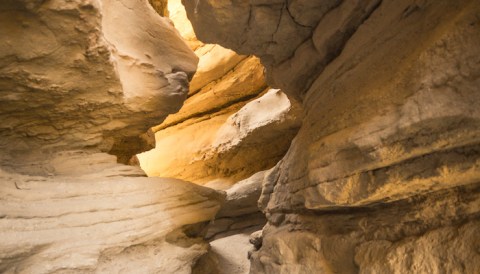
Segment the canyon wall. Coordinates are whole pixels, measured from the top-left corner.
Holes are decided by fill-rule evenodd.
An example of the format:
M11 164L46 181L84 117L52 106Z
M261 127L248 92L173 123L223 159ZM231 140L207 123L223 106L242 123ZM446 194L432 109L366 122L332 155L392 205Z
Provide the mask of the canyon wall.
M275 88L280 88L292 99L301 100L305 113L302 125L286 155L264 178L260 205L269 222L263 229L263 239L251 256L251 273L474 273L480 268L479 214L480 210L480 58L480 6L478 1L467 0L457 1L374 0L368 1L340 0L324 1L280 0L272 1L182 0L199 39L205 42L221 44L242 54L255 54L266 67L267 83Z
M301 107L297 102L289 100L281 90L270 90L265 81L264 68L257 57L240 55L217 44L204 44L197 39L180 0L168 0L170 18L190 47L199 58L198 68L191 82L188 98L178 113L172 114L163 123L151 128L155 133L156 145L154 149L138 155L140 166L150 176L177 178L220 189L226 189L238 182L256 173L273 167L286 152L301 123L302 112Z
M0 273L189 273L197 260L208 252L209 246L202 238L202 226L214 218L225 198L225 194L180 180L159 178L148 178L140 168L116 163L128 162L133 155L151 148L154 144L153 133L148 132L149 128L162 122L168 114L178 111L188 95L189 82L196 70L198 59L168 20L160 17L146 0L96 1L92 0L54 1L7 0L0 2L0 118Z
M179 0L50 0L5 0L0 3L0 118L0 273L282 273L476 273L480 267L480 46L480 5L477 0L444 1L424 0L265 0L238 1L222 0L182 0L186 13ZM252 268L245 263L250 241L255 249L248 252Z

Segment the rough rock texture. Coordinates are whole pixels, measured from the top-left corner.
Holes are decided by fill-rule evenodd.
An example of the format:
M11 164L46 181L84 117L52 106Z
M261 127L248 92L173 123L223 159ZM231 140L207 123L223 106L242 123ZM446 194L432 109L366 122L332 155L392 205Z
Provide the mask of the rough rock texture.
M250 269L249 257L252 251L251 241L249 235L257 231L259 233L266 223L266 219L264 215L260 210L257 202L261 194L263 180L268 171L261 171L246 179L236 183L226 191L226 198L220 209L215 216L214 220L208 225L205 237L209 241L211 248L199 259L194 267L194 273L206 273L213 274L217 273L242 274L249 273Z
M273 167L284 154L289 146L300 125L301 109L298 105L289 101L285 94L278 90L270 90L261 97L250 102L233 114L229 111L236 109L237 105L223 109L213 115L208 115L190 119L175 126L166 128L156 133L157 144L155 149L138 155L142 168L151 176L172 177L208 185L215 188L225 189L237 182L259 171ZM198 104L192 104L192 108L199 108ZM190 105L188 99L184 107ZM179 148L178 143L186 144ZM229 99L221 96L219 100ZM212 102L211 98L206 102ZM200 106L211 106L207 104Z
M0 5L0 35L5 38L0 43L0 115L2 122L0 126L0 144L2 151L0 158L3 166L15 161L7 156L19 156L25 161L25 152L39 151L46 152L65 149L83 149L87 147L104 151L114 151L124 159L143 150L133 150L123 144L123 139L134 138L147 131L150 126L161 121L169 114L179 109L188 92L188 79L195 73L197 59L168 21L160 17L146 1L121 0L89 1L17 1L5 0Z
M223 195L213 190L175 179L146 178L138 168L116 164L114 156L103 154L88 154L77 151L58 153L51 163L54 173L47 177L14 174L0 170L1 190L0 217L0 273L53 273L71 271L83 273L130 273L134 272L151 273L190 273L193 263L208 251L208 245L200 239L191 239L184 235L185 240L169 237L172 233L186 225L204 222L212 219L223 200Z
M414 196L408 199L379 206L361 207L352 207L343 211L291 213L285 214L283 223L279 226L270 225L264 229L262 247L252 255L252 264L251 273L477 273L480 243L478 235L479 231L480 189L477 184L438 191L424 195Z
M0 120L0 273L190 273L195 262L207 252L209 247L196 227L213 219L224 199L224 194L187 182L173 179L149 178L137 167L118 164L117 157L103 153L108 152L118 156L118 161L127 162L131 155L152 147L153 133L147 131L181 106L188 93L188 81L193 75L198 60L168 20L161 18L145 0L12 1L0 2Z
M300 125L301 109L298 103L292 102L280 91L269 91L264 78L264 68L256 57L239 55L232 51L215 44L201 44L196 38L181 3L177 0L169 3L171 18L175 26L179 26L180 32L200 59L198 69L191 82L189 96L178 113L171 115L161 124L151 129L155 132L156 142L155 149L138 156L140 164L149 176L154 176L178 178L222 189L227 188L238 181L248 177L259 171L273 167L285 153Z
M370 15L380 4L382 0L350 1L333 0L321 1L296 0L292 1L280 0L268 1L200 1L182 0L188 12L189 18L196 27L195 31L202 41L221 44L242 54L254 54L262 59L262 63L266 66L269 85L286 90L294 98L301 97L325 66L341 52L345 44L355 31Z
M265 217L259 209L257 201L260 198L265 171L261 171L246 179L238 182L227 190L225 201L216 215L214 221L209 225L206 237L208 239L216 239L221 238L235 234L249 234L262 228L266 223Z
M269 226L264 229L262 247L252 255L252 273L406 273L474 273L480 268L479 239L478 235L480 166L480 73L480 6L477 1L390 0L376 1L215 1L211 0L191 1L183 0L199 39L224 45L245 54L256 54L266 66L270 85L281 88L290 96L301 99L306 113L302 127L285 157L265 178L260 205L267 215Z

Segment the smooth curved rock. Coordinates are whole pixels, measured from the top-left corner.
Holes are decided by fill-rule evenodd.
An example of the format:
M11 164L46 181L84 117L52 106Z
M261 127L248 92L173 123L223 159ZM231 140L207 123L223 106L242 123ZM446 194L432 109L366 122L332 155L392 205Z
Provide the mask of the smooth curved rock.
M115 151L125 158L139 152L121 146L122 139L137 136L147 131L149 127L160 122L169 114L179 109L188 92L188 79L193 76L198 59L182 40L178 33L167 20L160 17L149 4L147 0L137 1L126 0L118 1L41 1L7 1L0 3L0 34L7 39L0 41L0 78L2 94L0 101L0 116L2 120L0 131L1 160L3 165L16 160L10 157L28 157L20 154L58 151L64 149L90 149L105 151Z
M198 69L190 84L190 95L195 93L205 86L213 81L217 80L228 74L230 71L234 70L239 63L247 57L245 56L238 55L233 51L222 47L218 45L205 45L195 51L195 53L200 57L200 61L198 65ZM255 67L251 67L252 72L251 75L259 75L256 72ZM262 77L263 73L261 73Z
M214 115L190 119L180 124L156 132L157 143L155 149L138 155L142 167L150 176L171 177L208 185L215 188L225 189L237 182L250 176L259 171L273 167L278 160L283 156L300 125L301 109L296 103L289 101L285 94L277 90L271 90L261 97L246 104L237 112L233 113L227 108ZM192 108L210 107L210 104L196 105ZM240 90L245 82L232 81L240 86ZM227 101L228 98L220 97L218 101ZM198 101L199 95L195 95L192 99ZM179 142L185 145L178 148ZM232 105L233 111L238 106ZM206 98L207 102L214 100ZM187 107L185 111L192 111ZM229 92L236 89L228 89ZM191 104L187 101L186 106Z
M186 225L209 221L214 217L222 202L223 195L213 190L179 180L158 178L146 178L138 168L116 164L114 156L103 154L90 154L78 151L58 153L51 161L52 174L48 177L20 175L0 170L1 190L0 217L0 271L7 273L54 273L61 271L97 272L102 273L119 270L130 272L134 271L174 273L190 273L192 264L208 251L206 243L192 239L191 246L178 246L178 243L165 241L167 236L171 231Z
M208 245L202 238L202 234L189 228L209 222L213 218L224 200L224 194L182 180L155 178L147 178L142 170L136 167L117 164L117 160L126 163L131 156L152 146L153 133L147 131L181 106L188 93L188 82L195 71L198 60L168 20L160 17L146 0L98 1L12 1L8 0L0 3L0 43L0 169L0 273L135 273L190 273L197 260L208 252Z
M184 39L187 44L194 52L198 48L205 44L198 40L195 34L192 26L190 22L187 17L186 12L180 0L168 0L167 6L169 19L171 19L176 28Z

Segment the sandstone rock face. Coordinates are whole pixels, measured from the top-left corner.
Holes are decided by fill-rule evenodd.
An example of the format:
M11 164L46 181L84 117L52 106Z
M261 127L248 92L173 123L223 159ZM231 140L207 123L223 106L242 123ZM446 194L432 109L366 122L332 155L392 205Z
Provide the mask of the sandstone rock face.
M480 168L480 114L478 106L480 99L480 47L480 6L477 1L301 1L184 1L188 15L199 38L208 42L215 42L247 54L256 54L266 66L270 85L281 88L289 95L302 100L305 113L302 127L285 157L266 175L259 204L267 215L269 225L264 229L262 247L252 255L252 273L402 273L412 271L418 273L446 272L475 273L480 260L478 230ZM320 11L310 13L301 9Z
M265 216L261 213L257 202L261 194L263 180L266 173L266 171L261 171L246 179L238 182L227 190L225 201L216 215L214 222L211 223L208 229L206 236L207 239L218 239L237 234L247 235L255 231L261 230L266 223Z
M268 91L264 76L264 68L256 57L239 55L232 51L215 44L204 44L197 41L180 1L169 2L171 18L175 26L179 26L181 34L188 42L199 58L198 69L191 82L189 96L178 113L171 115L161 124L153 128L156 139L156 148L148 152L138 155L140 164L149 176L171 177L208 185L215 188L225 189L235 183L252 175L257 172L273 167L285 153L300 125L302 111L299 104L290 100L280 91Z
M168 4L168 0L149 0L149 2L151 5L159 15L164 16L169 16Z
M283 89L295 98L302 97L311 84L328 63L337 56L358 27L363 23L380 4L382 0L352 1L329 0L325 1L309 1L301 0L287 1L283 0L267 1L241 1L237 2L225 1L197 1L183 0L198 37L203 41L221 44L243 54L254 54L262 59L262 63L266 66L269 84L275 87Z
M1 36L6 38L0 42L0 83L2 94L0 101L0 114L2 121L0 128L1 156L2 166L14 161L9 156L23 156L24 152L41 151L48 153L55 150L92 148L103 151L115 151L125 159L139 152L121 144L124 139L133 138L147 131L150 126L161 121L170 113L179 109L188 92L188 79L195 73L197 59L168 21L160 17L146 1L47 1L7 1L0 3L1 20L0 25Z
M187 44L192 50L196 50L199 46L205 45L200 41L198 40L191 24L187 17L185 9L182 4L180 0L168 0L167 6L168 16ZM159 1L165 1L161 0Z
M0 129L0 273L190 273L195 262L208 252L208 245L201 237L201 233L190 227L213 220L224 199L224 194L181 180L146 177L143 171L136 167L117 164L117 157L103 152L109 152L118 156L120 161L127 162L130 156L152 146L153 132L146 132L150 127L159 123L169 114L179 109L188 93L188 82L195 71L198 59L166 18L162 19L145 0L99 1L6 1L0 2L0 115L2 123Z
M51 161L56 175L45 177L14 174L1 170L0 175L2 200L0 204L1 217L0 222L0 272L5 273L52 273L71 271L83 273L141 272L146 273L190 273L192 264L208 250L207 244L201 241L187 238L189 245L180 244L176 241L169 241L169 234L185 225L208 221L212 219L222 202L223 196L218 192L179 180L141 177L143 172L136 168L115 164L115 157L104 154L89 155L78 152L62 152ZM93 165L91 170L79 170L78 166L83 160Z
M156 133L157 144L155 149L138 155L142 168L151 176L169 177L178 178L223 189L259 171L271 168L284 155L300 125L301 109L298 105L289 101L285 94L278 90L270 90L261 97L248 103L236 112L232 113L237 108L238 104L223 108L213 115L208 114L195 118L191 118L179 124L161 130ZM206 104L200 104L199 94L190 98L196 102L191 104L193 109L204 108L216 108L210 104L214 99L205 96ZM226 97L220 97L218 101L230 104ZM188 113L190 104L189 99L184 107ZM183 115L188 116L181 111L172 117ZM178 143L187 144L182 147L177 147ZM229 89L225 92L230 92L235 89ZM213 91L218 90L214 87Z

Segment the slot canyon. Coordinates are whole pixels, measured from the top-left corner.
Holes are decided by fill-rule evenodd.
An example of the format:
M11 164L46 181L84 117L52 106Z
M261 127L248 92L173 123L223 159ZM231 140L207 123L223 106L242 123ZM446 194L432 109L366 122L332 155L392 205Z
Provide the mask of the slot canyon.
M0 0L0 273L42 273L279 274L378 274L392 273L480 274L480 0Z

